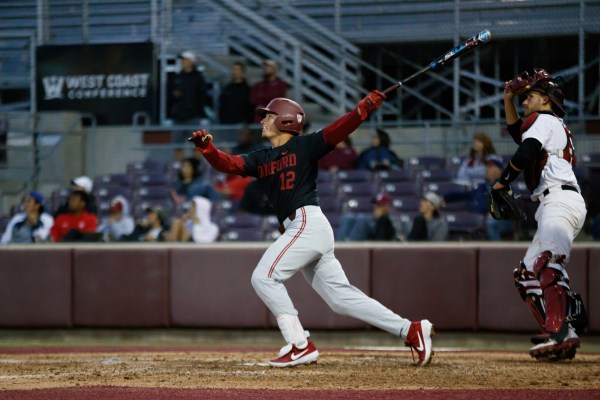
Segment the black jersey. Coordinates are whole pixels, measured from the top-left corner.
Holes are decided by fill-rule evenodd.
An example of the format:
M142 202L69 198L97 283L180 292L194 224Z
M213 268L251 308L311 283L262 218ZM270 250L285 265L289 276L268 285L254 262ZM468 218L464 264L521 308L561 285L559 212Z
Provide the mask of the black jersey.
M310 205L319 205L319 201L316 186L316 181L318 170L318 160L335 147L325 143L322 130L311 134L295 136L282 146L269 149L262 149L242 155L245 163L245 174L258 178L262 188L266 191L280 223L299 207Z

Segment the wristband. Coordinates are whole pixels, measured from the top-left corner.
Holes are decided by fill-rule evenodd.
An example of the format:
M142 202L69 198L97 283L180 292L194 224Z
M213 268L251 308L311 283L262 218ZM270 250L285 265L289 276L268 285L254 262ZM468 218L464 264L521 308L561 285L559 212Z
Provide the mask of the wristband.
M504 186L508 186L511 182L515 180L521 172L513 167L511 162L510 164L510 161L509 163L498 180L498 182L502 184Z

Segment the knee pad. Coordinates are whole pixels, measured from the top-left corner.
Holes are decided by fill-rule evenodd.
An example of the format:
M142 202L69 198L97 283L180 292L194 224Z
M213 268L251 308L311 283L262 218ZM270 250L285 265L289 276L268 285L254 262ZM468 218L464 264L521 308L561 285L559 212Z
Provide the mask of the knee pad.
M546 317L544 304L540 287L539 282L533 273L527 270L523 262L521 262L521 265L513 271L515 285L522 299L527 305L531 313L543 332L545 330L545 321Z

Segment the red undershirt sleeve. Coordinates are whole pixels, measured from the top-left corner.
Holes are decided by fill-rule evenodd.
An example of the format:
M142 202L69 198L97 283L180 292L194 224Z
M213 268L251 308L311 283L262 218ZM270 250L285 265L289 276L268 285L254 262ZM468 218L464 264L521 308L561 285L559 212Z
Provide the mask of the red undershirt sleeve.
M342 116L323 129L323 136L326 143L333 146L341 142L359 127L362 123L362 119L358 113L358 109L354 109L354 110Z
M202 153L211 166L218 171L231 174L246 175L244 167L245 163L242 157L238 155L229 155L216 148L211 142L206 148L195 147L197 150Z

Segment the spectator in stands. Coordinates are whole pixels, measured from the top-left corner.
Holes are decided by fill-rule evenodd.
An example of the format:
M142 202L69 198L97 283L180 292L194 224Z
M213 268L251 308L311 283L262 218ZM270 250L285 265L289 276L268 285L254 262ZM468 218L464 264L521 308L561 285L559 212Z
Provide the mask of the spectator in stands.
M220 199L220 195L211 185L207 180L202 177L201 164L200 160L193 157L183 159L178 175L178 180L174 182L172 196L176 204L181 204L187 201L191 201L194 196L200 196L208 198L212 201L216 201Z
M401 240L412 241L443 241L447 240L449 230L447 222L441 217L439 211L443 204L443 198L434 192L426 192L422 197L419 206L419 214L415 216L412 222L407 224L402 224L400 236Z
M486 164L486 160L489 155L496 153L492 141L488 135L484 133L475 133L473 136L473 140L469 155L461 163L457 172L456 181L463 184L473 187L480 183L485 183Z
M351 138L347 137L346 139L338 143L332 151L319 160L318 167L322 170L326 170L334 173L340 170L344 170L353 169L355 166L357 158L357 154L353 146Z
M173 220L168 237L169 241L182 242L207 243L211 243L217 240L219 233L219 227L212 221L210 216L211 212L212 204L208 199L199 196L195 196L190 203L188 211L181 217Z
M254 109L250 101L250 87L246 81L245 72L245 66L241 63L237 62L233 64L231 71L231 81L225 85L221 92L219 99L219 120L221 124L245 124L253 122L254 116Z
M124 196L118 195L111 200L108 218L102 221L98 229L98 232L102 232L104 241L120 241L123 236L130 235L135 230L135 222L130 213L130 205L127 199Z
M388 133L381 129L377 128L376 131L372 137L372 145L361 152L358 157L356 165L357 169L362 169L374 171L385 170L393 170L402 169L403 165L403 162L390 147L391 143L390 138Z
M504 237L514 232L516 222L508 220L495 220L490 215L486 193L490 191L493 184L499 179L504 168L502 157L492 154L487 157L485 164L485 182L479 183L471 190L464 192L449 193L444 196L446 202L461 201L468 201L468 210L482 214L486 216L486 239L493 241L499 241Z
M181 71L170 78L168 82L168 117L173 120L176 124L198 124L201 119L206 118L206 114L204 108L206 104L206 84L202 73L197 68L197 59L193 52L188 50L180 54L178 58L181 60Z
M388 194L382 193L378 193L374 200L374 206L372 215L356 213L347 213L342 216L336 237L337 241L362 241L366 240L379 241L391 241L396 239L396 231L390 217L392 198Z
M44 211L44 198L42 194L36 191L32 191L23 198L22 209L23 211L16 214L11 218L0 241L1 244L14 243L30 243L47 241L52 226L54 222L54 218L49 214Z
M68 202L69 206L69 211L57 216L51 229L50 234L54 242L71 242L80 241L97 240L96 235L88 235L97 231L97 216L91 213L86 210L87 204L89 200L89 196L85 191L75 190L70 194Z
M250 96L250 102L254 109L264 107L274 98L285 97L288 87L287 83L278 77L279 66L274 60L266 59L262 61L263 71L263 79L252 86ZM261 118L255 117L254 122L259 123Z
M149 208L151 207L145 209L146 215L135 227L134 231L129 235L123 235L121 239L123 241L146 242L163 242L167 241L168 233L169 229L167 225L168 221L168 215L166 211L159 207Z
M71 192L76 191L84 191L87 195L86 211L92 214L97 214L97 208L94 195L92 191L93 189L93 181L87 176L81 176L71 179ZM61 214L70 212L69 202L69 198L67 198L62 205L58 207L54 214L55 219Z

